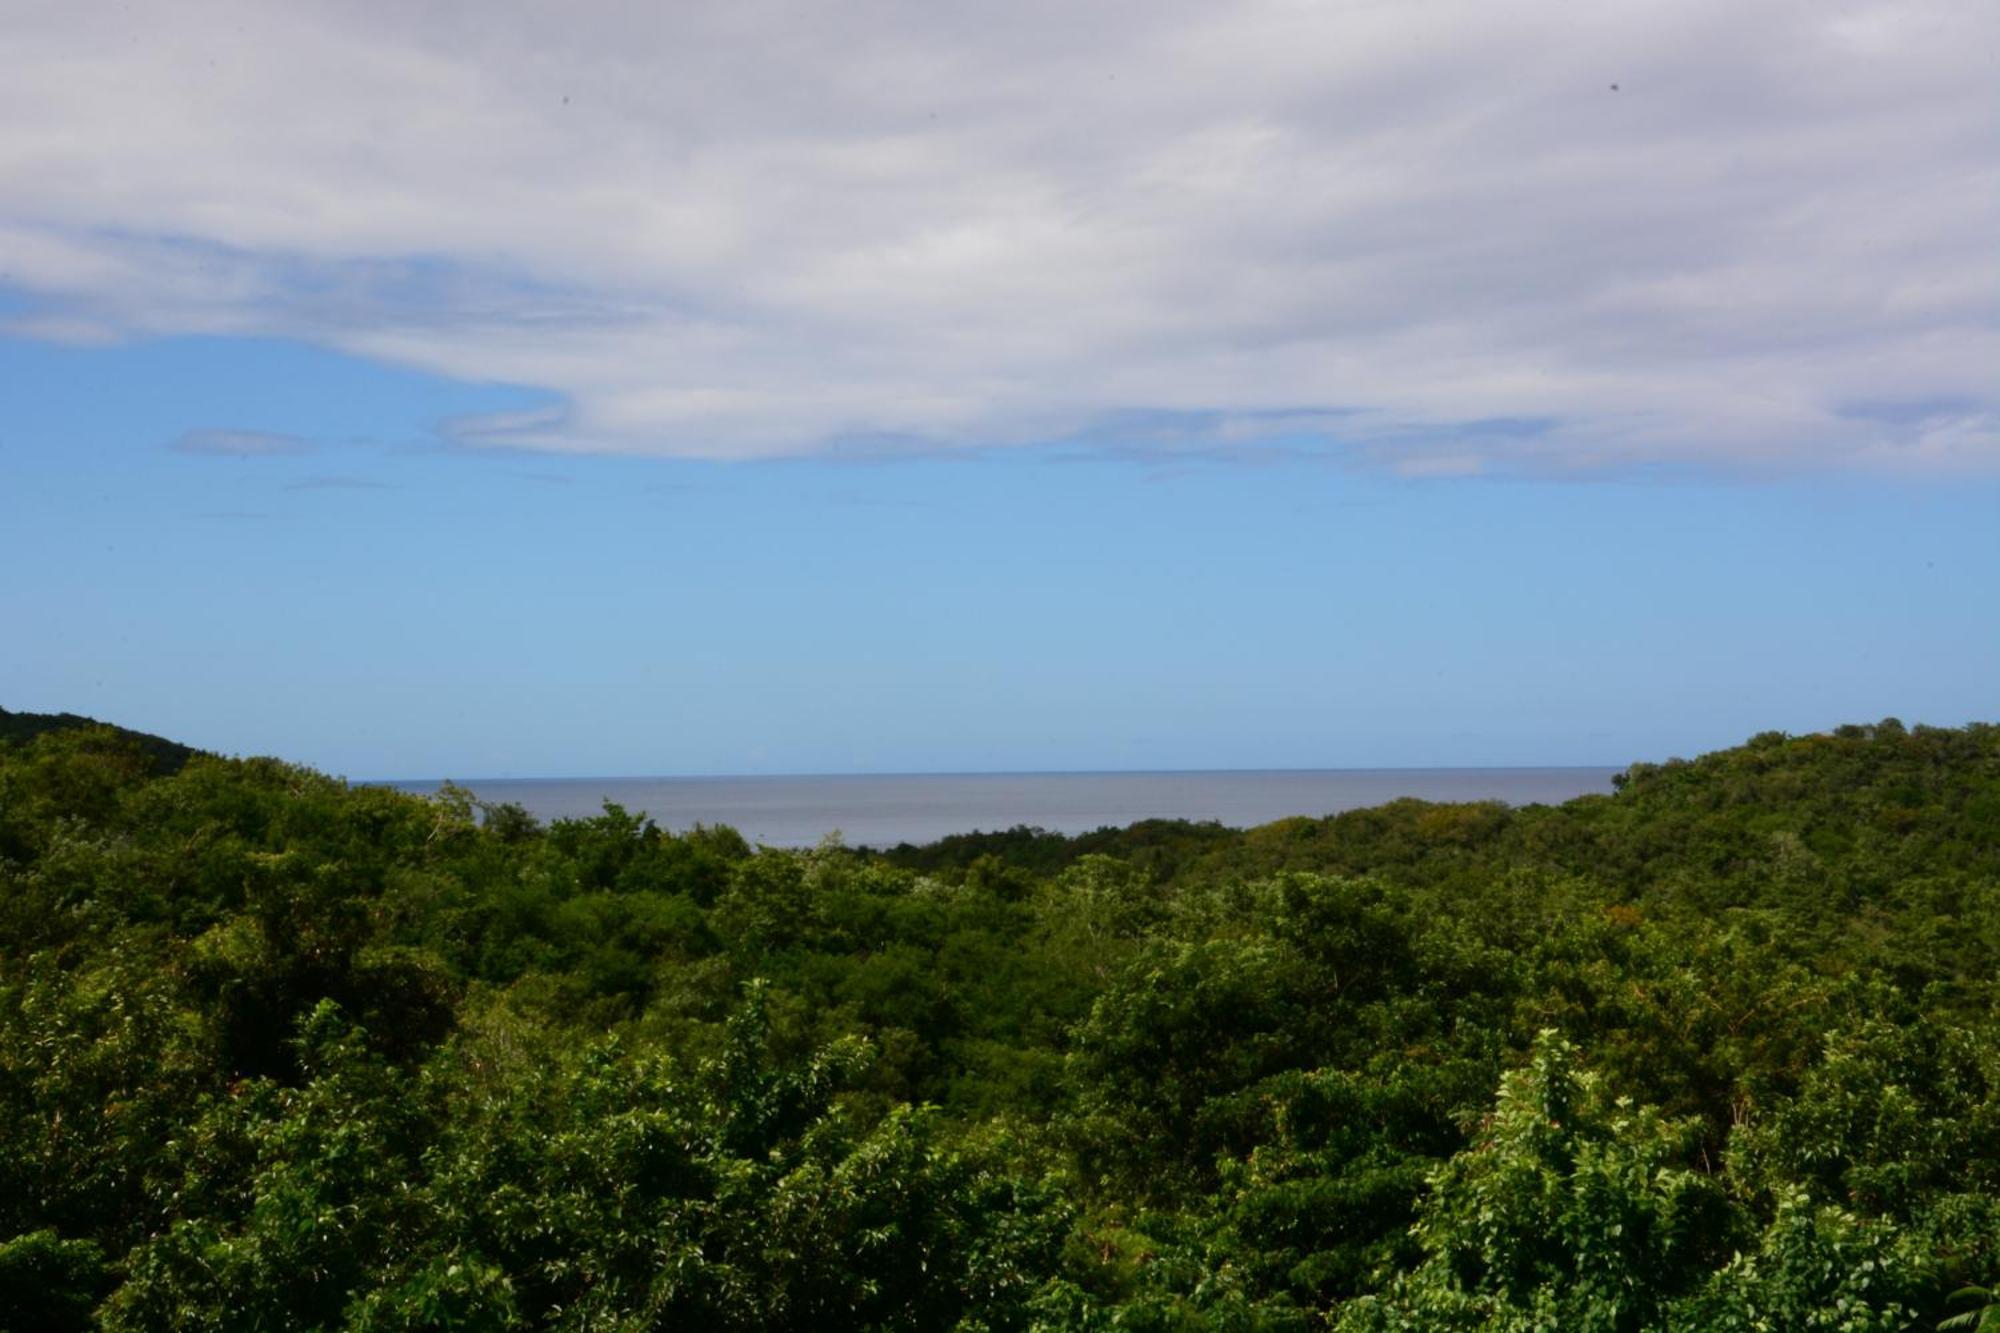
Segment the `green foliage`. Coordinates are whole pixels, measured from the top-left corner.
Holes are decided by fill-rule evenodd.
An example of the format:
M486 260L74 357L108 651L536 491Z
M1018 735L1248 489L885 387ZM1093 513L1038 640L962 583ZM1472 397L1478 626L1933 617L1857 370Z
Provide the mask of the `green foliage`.
M449 788L430 800L345 784L276 760L222 761L107 728L0 713L0 1328L203 1328L1860 1329L1992 1325L2000 1231L2000 728L1875 724L1628 770L1616 795L1532 808L1411 802L1246 830L1163 820L1071 838L1024 829L890 851L753 849L727 828L673 833L622 809L550 824Z
M87 1328L91 1311L111 1283L102 1249L90 1240L63 1240L50 1228L0 1241L0 1328L58 1331Z
M108 738L114 743L137 751L144 756L152 771L163 776L177 772L200 753L192 748L155 735L106 725L76 714L43 714L15 712L0 708L0 745L25 745L46 734L69 731L96 732L94 740L102 745Z
M1658 1327L1670 1305L1714 1269L1735 1225L1720 1185L1688 1167L1696 1127L1610 1097L1597 1076L1580 1068L1575 1048L1551 1030L1536 1038L1528 1065L1503 1079L1495 1111L1476 1141L1435 1173L1415 1231L1423 1260L1381 1298L1352 1304L1341 1322L1344 1328L1570 1329L1598 1333Z
M1890 1333L1911 1327L1935 1283L1927 1258L1885 1224L1874 1224L1835 1207L1816 1207L1801 1193L1786 1195L1754 1252L1739 1256L1712 1278L1705 1289L1673 1311L1675 1327L1738 1333L1767 1330L1839 1330L1843 1333Z
M1937 1326L1939 1330L1968 1330L1975 1333L1994 1328L2000 1328L2000 1296L1987 1287L1969 1286L1952 1293L1947 1303L1955 1307L1966 1307L1940 1321Z

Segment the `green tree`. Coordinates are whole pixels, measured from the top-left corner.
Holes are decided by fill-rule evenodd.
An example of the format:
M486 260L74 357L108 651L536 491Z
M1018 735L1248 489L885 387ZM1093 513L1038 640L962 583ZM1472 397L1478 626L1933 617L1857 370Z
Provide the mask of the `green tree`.
M1575 1330L1579 1333L1616 1333L1660 1327L1673 1302L1700 1285L1738 1227L1719 1185L1685 1165L1696 1128L1611 1097L1560 1035L1546 1030L1536 1040L1527 1066L1504 1077L1492 1116L1474 1143L1435 1173L1415 1229L1423 1260L1379 1297L1355 1302L1341 1312L1343 1329Z

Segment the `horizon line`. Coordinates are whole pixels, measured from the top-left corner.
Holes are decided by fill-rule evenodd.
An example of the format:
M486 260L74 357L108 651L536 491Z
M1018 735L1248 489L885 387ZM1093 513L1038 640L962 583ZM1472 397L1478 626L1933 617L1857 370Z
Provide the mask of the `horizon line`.
M467 785L479 782L636 782L817 780L859 778L963 778L1161 776L1201 776L1227 774L1303 774L1570 771L1602 770L1620 773L1640 760L1615 764L1488 764L1386 765L1309 767L1215 767L1211 768L936 770L757 773L605 774L566 776L488 774L474 777L451 777L339 778L352 786Z

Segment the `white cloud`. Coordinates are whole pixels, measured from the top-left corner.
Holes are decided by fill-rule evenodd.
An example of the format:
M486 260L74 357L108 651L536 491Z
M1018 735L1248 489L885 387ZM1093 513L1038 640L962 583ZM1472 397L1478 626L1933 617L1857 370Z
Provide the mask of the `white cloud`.
M1966 0L1559 3L954 4L458 5L188 3L137 7L16 0L8 16L9 79L0 83L0 280L38 298L16 332L74 339L194 332L275 333L467 378L539 385L564 395L566 411L464 424L466 438L531 447L742 457L886 438L951 446L1105 436L1143 414L1223 451L1307 424L1364 459L1417 472L1687 461L1762 469L1861 465L1929 471L2000 468L2000 126L1989 88L2000 10Z
M185 431L168 446L179 452L195 454L241 457L293 455L310 452L314 446L308 441L287 434L234 429L203 428Z

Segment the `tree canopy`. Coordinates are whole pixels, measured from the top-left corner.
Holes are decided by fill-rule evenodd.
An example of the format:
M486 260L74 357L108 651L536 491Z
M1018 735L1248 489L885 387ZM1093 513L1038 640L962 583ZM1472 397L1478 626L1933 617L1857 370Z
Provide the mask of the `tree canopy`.
M76 719L0 713L0 1328L1427 1329L1906 1329L1976 1316L2000 1270L2000 727L1849 726L1626 771L1613 793L1546 808L1409 802L1246 830L1160 820L1071 838L1026 828L890 850L754 848L725 827L674 833L620 808L544 826L518 808L354 786L275 759L227 760Z

